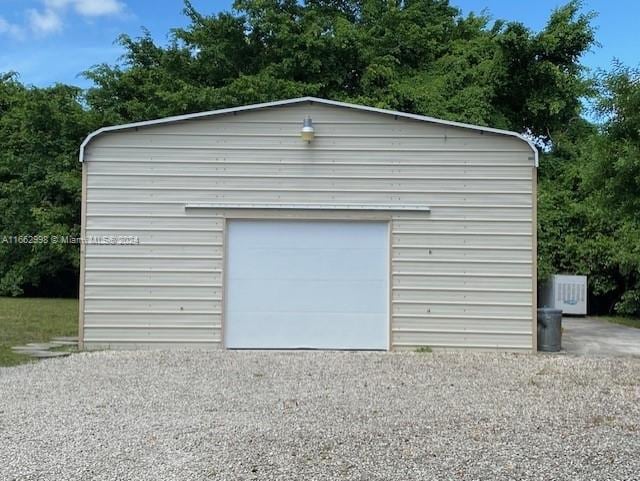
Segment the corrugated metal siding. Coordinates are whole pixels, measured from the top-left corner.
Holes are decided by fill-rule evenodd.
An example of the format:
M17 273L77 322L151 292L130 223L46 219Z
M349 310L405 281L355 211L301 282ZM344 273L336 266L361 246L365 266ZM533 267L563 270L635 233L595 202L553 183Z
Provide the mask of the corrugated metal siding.
M223 300L224 210L185 210L185 202L288 203L418 204L432 207L431 213L393 213L391 229L392 348L408 348L426 344L435 348L532 349L532 246L532 153L527 143L515 138L326 105L298 104L104 134L90 142L85 155L87 170L86 236L138 236L141 245L86 245L84 332L86 346L165 345L169 342L221 346ZM317 137L309 146L300 140L299 133L304 116L312 115Z

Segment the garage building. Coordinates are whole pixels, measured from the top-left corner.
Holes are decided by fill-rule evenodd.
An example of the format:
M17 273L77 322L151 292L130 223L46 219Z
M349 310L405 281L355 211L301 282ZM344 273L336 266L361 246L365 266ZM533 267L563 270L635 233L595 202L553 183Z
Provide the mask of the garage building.
M306 97L103 128L89 135L79 150L83 174L82 237L80 288L80 340L84 349L158 347L365 349L386 350L430 348L525 351L536 348L536 150L532 143L517 133L316 98Z

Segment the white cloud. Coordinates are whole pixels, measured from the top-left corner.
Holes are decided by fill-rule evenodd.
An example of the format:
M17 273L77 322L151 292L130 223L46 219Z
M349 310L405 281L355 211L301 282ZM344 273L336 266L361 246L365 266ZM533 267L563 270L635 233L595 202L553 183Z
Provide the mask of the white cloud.
M124 8L124 4L116 0L77 0L75 3L75 9L80 15L91 16L114 15L122 12Z
M31 8L28 12L29 24L33 32L40 35L45 35L57 32L62 29L62 20L59 13L52 9L48 8L40 12Z
M44 0L45 6L53 10L61 10L70 7L79 15L89 17L106 16L121 13L124 9L124 4L118 0Z
M124 11L125 5L122 1L118 0L42 0L43 7L41 10L29 9L27 12L30 30L39 35L48 35L62 30L63 26L63 18L66 11L71 10L80 16L90 18L120 14ZM3 33L3 24L0 20L0 33ZM6 23L5 29L9 29L9 24Z
M2 17L0 17L0 34L6 34L17 38L21 38L23 34L22 28L19 26L11 23Z

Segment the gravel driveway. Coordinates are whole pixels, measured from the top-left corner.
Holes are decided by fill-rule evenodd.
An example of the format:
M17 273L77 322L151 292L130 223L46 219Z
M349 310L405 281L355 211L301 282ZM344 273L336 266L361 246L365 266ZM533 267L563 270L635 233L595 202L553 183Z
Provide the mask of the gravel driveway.
M640 480L640 359L600 359L565 356L490 354L407 354L308 352L150 352L94 352L0 370L0 480L151 480L322 479L389 480L432 479Z

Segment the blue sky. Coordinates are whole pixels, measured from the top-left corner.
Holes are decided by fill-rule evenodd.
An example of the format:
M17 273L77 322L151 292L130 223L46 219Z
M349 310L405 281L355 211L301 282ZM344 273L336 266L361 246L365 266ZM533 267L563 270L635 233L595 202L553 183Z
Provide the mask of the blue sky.
M157 42L164 43L171 28L185 25L186 21L181 12L183 7L181 0L0 0L0 72L11 70L19 72L21 81L43 87L60 81L85 87L90 84L78 74L84 70L98 63L114 63L122 52L113 40L122 32L135 36L139 35L143 26L150 30ZM600 46L585 56L584 63L591 68L608 68L614 56L630 66L640 66L640 37L636 25L640 16L640 0L585 0L583 9L598 11L598 16L594 21ZM508 0L452 0L452 4L461 8L464 13L486 9L493 18L521 21L534 30L542 29L552 9L566 2L551 0L524 1ZM203 13L212 13L230 9L231 0L192 0L195 7Z

